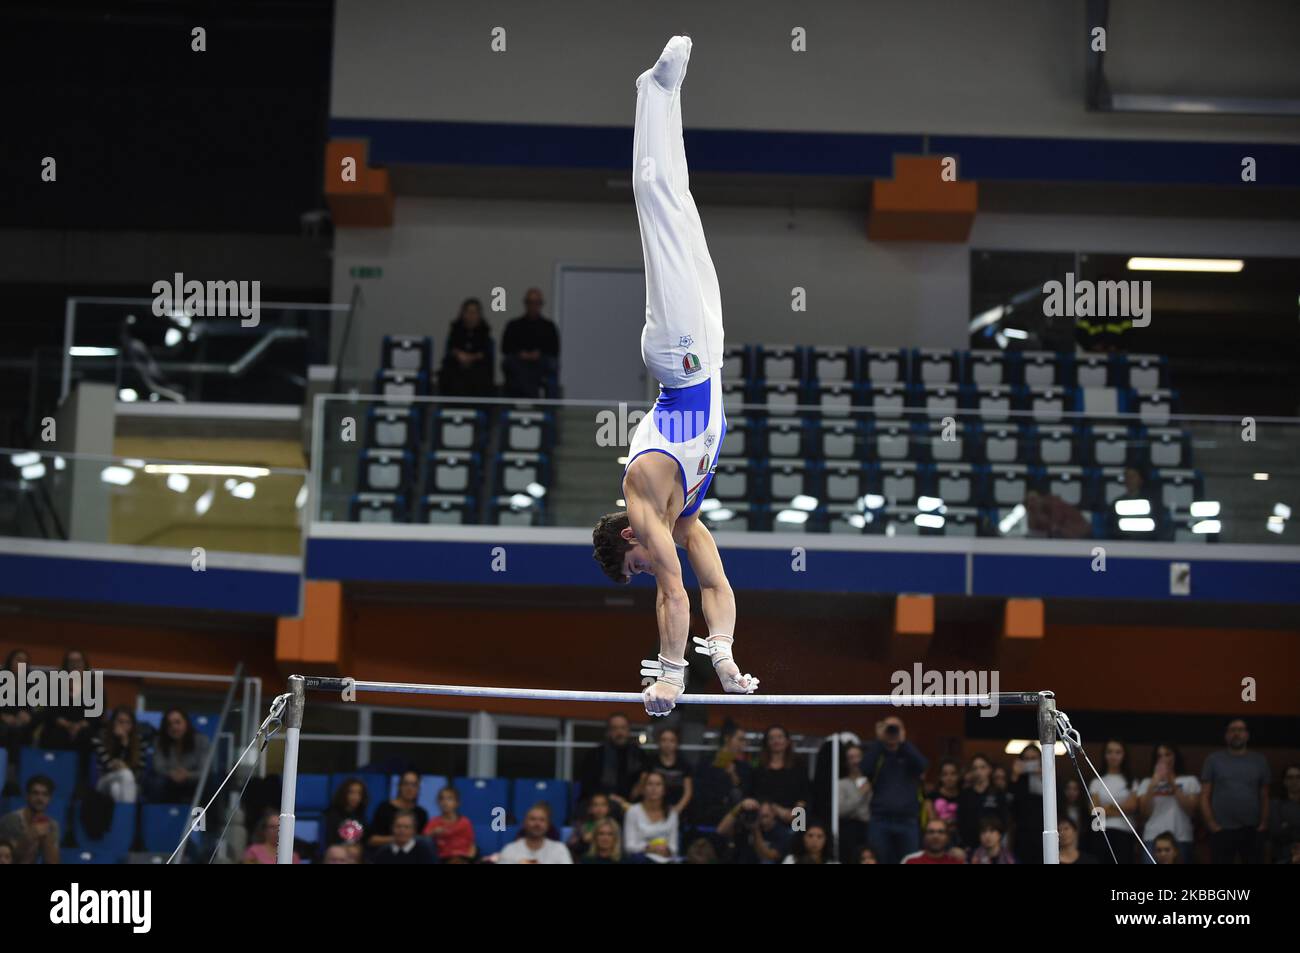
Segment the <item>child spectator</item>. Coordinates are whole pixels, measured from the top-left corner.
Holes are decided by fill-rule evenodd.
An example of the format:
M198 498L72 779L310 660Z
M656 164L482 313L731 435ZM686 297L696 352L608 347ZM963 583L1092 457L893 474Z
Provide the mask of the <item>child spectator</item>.
M468 863L477 856L474 830L471 822L459 813L460 801L458 792L452 786L445 786L439 791L438 800L440 815L430 820L424 829L424 834L433 840L438 858L442 863Z
M592 796L587 803L583 819L575 826L568 842L569 847L574 857L579 858L589 852L594 840L595 828L605 820L610 819L611 807L608 795L600 792Z

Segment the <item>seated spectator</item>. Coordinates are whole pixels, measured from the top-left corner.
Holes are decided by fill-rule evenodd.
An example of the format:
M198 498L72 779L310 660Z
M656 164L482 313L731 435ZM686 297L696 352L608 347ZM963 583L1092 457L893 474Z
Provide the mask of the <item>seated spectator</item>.
M399 810L392 819L392 834L390 842L377 850L372 857L372 863L379 865L429 865L437 862L434 852L428 843L417 838L416 816L414 812L409 810Z
M746 758L744 730L733 725L723 729L718 750L710 761L699 768L696 779L693 818L700 823L716 827L746 796L752 776L752 767Z
M525 816L519 838L508 845L497 855L497 862L505 864L573 864L573 859L566 847L557 840L551 840L546 836L551 826L551 811L547 802L539 802L532 807Z
M950 852L950 841L946 823L936 818L928 822L925 829L922 850L904 856L902 864L958 864L965 863Z
M992 784L993 765L989 759L980 753L971 758L970 767L971 784L961 792L958 802L958 824L961 846L969 852L979 845L980 822L987 816L995 816L1005 828L1008 822L1007 797Z
M86 707L81 698L82 680L78 677L67 681L70 694L69 705L47 708L42 712L41 723L37 729L36 736L39 746L48 750L77 751L79 767L83 773L88 766L93 732L85 712ZM78 650L66 652L60 672L79 673L90 670L85 654Z
M1024 504L1026 515L1027 536L1049 538L1084 539L1092 537L1092 526L1079 509L1056 495L1031 490L1026 493Z
M31 745L36 721L37 711L31 706L6 706L0 709L0 744L7 748L10 765L17 765L20 748ZM16 684L20 678L25 677L25 667L31 665L29 653L21 649L14 649L7 656L3 668L12 674ZM0 790L4 789L5 779L0 777ZM21 665L24 669L20 672Z
M356 855L356 852L341 844L337 844L327 848L322 861L325 864L358 864L359 860Z
M819 822L811 822L805 830L793 838L791 852L783 859L783 864L839 864L834 855L833 840L827 827Z
M1293 838L1285 847L1280 858L1275 860L1275 863L1281 865L1300 865L1300 834L1296 834Z
M1091 834L1092 804L1079 780L1073 776L1066 779L1060 788L1061 795L1058 810L1058 817L1070 817L1079 833L1078 841L1079 849L1087 853L1093 853Z
M1016 859L1004 845L1004 832L1000 821L995 817L990 816L981 820L979 828L979 845L970 857L969 864L1002 864L1011 865L1016 864Z
M624 821L624 846L630 863L651 862L664 863L677 858L679 846L679 816L666 801L666 781L656 770L646 774L642 787L642 799L627 810Z
M991 778L991 782L996 790L997 790L1007 797L1007 802L1010 806L1010 776L1006 767L1001 764L995 764L992 771Z
M1059 816L1057 825L1059 850L1059 863L1066 865L1093 865L1098 864L1097 858L1092 854L1080 851L1079 846L1079 828L1070 816Z
M473 824L459 813L460 802L459 795L454 787L446 786L439 791L438 800L440 815L430 820L424 829L424 834L432 839L439 860L444 863L468 863L478 855Z
M618 823L611 818L606 818L595 825L590 848L580 855L577 862L581 864L619 864L623 862L621 843L622 836Z
M630 806L632 790L645 768L645 756L630 735L630 724L626 716L615 712L607 718L606 736L601 746L587 752L579 772L582 795L589 798L596 793L606 793L624 812Z
M647 765L632 793L632 801L641 796L645 778L650 771L658 772L665 781L667 802L680 817L684 817L693 796L693 769L691 763L679 753L680 738L676 728L670 726L659 729L656 736L658 749L654 756L649 758Z
M109 796L117 803L136 803L144 769L152 754L150 742L138 725L133 711L128 706L117 706L108 720L92 738L92 748L100 774L96 787L98 791Z
M171 708L164 714L161 731L158 736L150 772L146 777L146 791L150 800L166 803L190 803L198 784L209 745L208 739L195 731L188 715L179 708Z
M780 823L774 805L747 797L724 817L717 827L718 836L731 843L731 862L737 864L776 864L788 853L793 834L791 827Z
M595 828L603 821L610 818L610 800L605 793L597 793L588 800L582 820L574 826L568 845L574 857L581 857L589 851L594 840Z
M257 827L254 836L254 842L249 845L245 851L242 860L243 864L275 864L277 860L279 833L281 824L279 815L272 809L267 809ZM296 850L292 855L292 863L297 864L303 863Z
M1152 850L1156 864L1177 864L1182 863L1180 847L1175 836L1169 832L1162 832L1156 836L1153 842Z
M543 298L540 289L530 287L524 296L525 314L507 323L502 340L503 369L506 397L537 398L540 390L542 397L550 399L558 397L558 366L559 344L558 330L553 322L542 315Z
M493 373L493 342L490 329L483 317L481 303L475 297L463 300L459 313L450 326L439 377L439 390L442 395L467 397L492 396L494 390Z
M711 865L720 863L716 849L711 841L705 837L698 837L688 846L683 863L694 865Z
M869 828L872 791L871 781L863 773L862 761L864 748L857 744L850 744L844 747L841 763L841 777L837 780L838 794L838 809L840 817L840 854L842 862L850 862L867 840Z
M1125 744L1115 739L1109 739L1104 746L1105 773L1101 779L1096 778L1089 784L1089 792L1094 802L1105 811L1104 839L1109 843L1109 850L1102 849L1101 857L1109 857L1112 851L1117 864L1135 864L1136 841L1129 827L1129 823L1136 823L1137 798Z
M47 814L54 789L54 782L43 774L30 777L26 786L26 806L0 818L0 839L13 845L14 862L18 864L35 864L39 858L45 864L60 863L59 848L61 835L59 822Z
M324 816L322 827L325 836L324 847L336 844L364 845L366 829L365 821L368 811L368 792L365 785L359 778L352 777L347 779L338 787Z
M1157 744L1152 752L1152 776L1142 780L1136 790L1139 814L1143 821L1142 836L1148 850L1154 854L1154 841L1159 834L1170 833L1178 843L1182 863L1191 863L1193 858L1194 834L1193 819L1198 808L1201 785L1196 777L1185 772L1181 752L1173 745Z
M915 851L918 845L922 781L928 762L924 755L906 739L906 730L901 718L890 716L876 723L876 740L867 746L863 756L864 770L871 778L873 789L871 808L872 814L869 835L872 848L882 864L897 864L902 857Z
M788 732L781 725L774 725L765 732L764 741L751 781L751 795L758 800L770 802L776 811L779 822L790 825L797 807L806 809L810 794L808 772L794 751Z
M0 840L0 865L11 865L15 863L15 851L14 844L6 840Z
M1232 864L1240 858L1243 863L1257 863L1260 858L1263 834L1267 829L1268 789L1270 770L1267 760L1260 754L1248 750L1249 732L1245 720L1233 719L1225 730L1226 749L1209 754L1202 767L1201 810L1210 829L1212 862L1216 864Z
M417 771L405 771L399 779L397 796L380 804L377 808L368 829L367 846L372 849L388 845L393 842L392 829L392 822L397 812L404 810L413 812L416 818L417 832L425 830L429 821L428 812L418 805L421 780Z
M1012 766L1012 778L1008 794L1010 799L1009 807L1013 823L1015 855L1019 864L1042 864L1042 843L1043 809L1042 786L1042 754L1037 742L1025 746Z
M1277 862L1286 862L1289 856L1291 846L1300 835L1300 764L1290 764L1283 773L1281 796L1271 802L1269 812L1269 837L1270 849L1273 860Z
M874 852L870 847L864 847L859 851L858 858L858 863L865 865L877 865L878 861Z

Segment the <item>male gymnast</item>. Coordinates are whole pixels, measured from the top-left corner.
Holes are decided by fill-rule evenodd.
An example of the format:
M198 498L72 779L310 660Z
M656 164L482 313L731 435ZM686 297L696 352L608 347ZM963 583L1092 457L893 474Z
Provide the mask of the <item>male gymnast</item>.
M656 678L642 693L648 715L668 715L684 689L690 610L676 547L682 547L698 580L709 638L695 638L696 651L709 656L726 692L754 693L760 680L740 671L731 653L736 615L735 603L714 538L699 518L700 506L708 490L727 428L722 405L723 328L719 284L689 184L682 129L680 96L692 45L688 36L672 37L655 65L638 77L634 143L633 189L643 249L646 284L646 309L640 347L645 365L659 383L661 391L650 414L643 418L633 437L622 482L626 511L603 516L593 531L594 557L609 577L623 584L639 573L653 574L657 584L656 613L661 645L657 661L643 661L642 674Z

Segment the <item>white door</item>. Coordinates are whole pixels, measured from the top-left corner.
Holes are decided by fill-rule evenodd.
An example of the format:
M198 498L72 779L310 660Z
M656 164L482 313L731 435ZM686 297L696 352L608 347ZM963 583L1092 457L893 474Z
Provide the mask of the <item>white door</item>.
M644 324L645 302L644 276L641 268L610 268L562 265L558 268L556 310L561 339L561 385L564 398L641 402L646 400L649 382L640 351L640 335Z

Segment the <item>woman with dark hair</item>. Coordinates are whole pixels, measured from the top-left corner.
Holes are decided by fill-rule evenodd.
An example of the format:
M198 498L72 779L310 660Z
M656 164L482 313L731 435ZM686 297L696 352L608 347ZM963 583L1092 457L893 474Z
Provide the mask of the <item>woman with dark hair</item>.
M400 811L411 811L415 816L417 833L424 831L429 821L428 812L418 804L421 781L419 773L413 770L408 770L401 773L396 796L378 805L368 831L367 846L372 849L393 843L392 826L394 818Z
M840 864L836 857L833 839L828 826L815 821L809 823L806 830L796 835L792 842L790 852L783 860L782 864Z
M684 817L694 794L693 768L689 760L679 753L680 737L677 728L666 726L656 732L657 751L633 789L632 800L636 800L641 794L645 779L650 771L655 771L662 775L667 786L667 800L680 817Z
M128 706L117 706L92 739L92 748L100 774L96 787L99 792L107 794L117 803L133 803L137 801L142 774L151 754L149 741L139 728L133 711Z
M1080 849L1079 844L1080 828L1070 816L1062 816L1058 818L1059 863L1065 865L1094 865L1098 863L1097 857Z
M1042 864L1043 803L1042 788L1042 753L1037 743L1030 743L1023 749L1012 766L1010 792L1012 798L1010 807L1014 826L1013 843L1017 862L1021 864Z
M864 773L862 764L864 749L861 744L851 743L843 747L840 763L840 776L837 781L838 793L838 809L840 817L840 861L850 863L861 847L868 842L872 788L870 780Z
M1154 746L1151 759L1152 775L1142 780L1136 789L1139 813L1143 821L1142 838L1153 857L1156 837L1161 834L1170 834L1177 844L1182 863L1193 863L1194 819L1198 810L1201 786L1198 778L1185 772L1182 754L1175 745L1161 743ZM1150 862L1144 853L1143 860Z
M1006 795L992 784L993 765L989 758L979 753L971 758L969 767L970 785L962 791L958 799L958 828L962 847L968 854L979 846L980 822L990 816L997 818L1004 830L1009 822Z
M783 726L773 725L766 730L757 766L754 771L750 795L761 803L768 802L772 804L780 823L790 824L795 808L806 808L809 797L809 781L807 772L795 752L789 734Z
M715 827L746 795L752 783L752 767L745 756L745 730L729 722L723 727L719 741L719 747L711 761L701 766L697 776L694 819L697 823Z
M70 692L69 705L48 708L44 711L38 734L38 745L49 750L77 751L83 762L88 763L87 755L90 749L92 734L90 723L85 714L85 705L81 697L82 684L80 673L88 671L90 667L85 654L78 650L68 650L60 667L62 672L77 673L77 677L66 681Z
M1109 851L1099 847L1102 857L1109 859L1111 851L1117 864L1132 864L1136 862L1137 841L1129 828L1129 823L1135 824L1140 820L1135 816L1138 802L1126 746L1118 739L1108 739L1103 750L1105 773L1102 778L1094 779L1089 786L1089 792L1094 802L1105 811L1104 835L1110 846Z
M323 826L325 837L323 848L338 844L365 844L366 820L368 812L368 792L364 783L358 777L349 777L339 785L324 816Z
M938 769L939 775L937 787L926 793L926 799L930 802L929 817L937 817L949 823L957 819L961 789L962 770L958 761L950 757L941 759Z
M484 319L480 300L468 297L462 302L458 314L449 328L439 379L439 393L449 396L491 396L493 392L493 365L494 345L489 327Z
M642 785L642 798L628 809L624 818L624 847L631 863L648 862L664 863L677 859L679 855L679 817L666 798L666 783L664 777L656 771L646 772Z
M244 852L241 863L246 864L263 864L268 865L277 863L278 843L280 824L280 816L274 809L268 808L264 812L255 830L253 840ZM303 863L295 850L292 854L292 864Z
M0 742L8 751L10 764L17 764L20 748L31 744L35 724L36 712L32 707L7 706L0 710ZM19 676L19 665L30 666L31 662L29 653L23 649L13 649L8 654L4 663L4 669L12 674L16 681ZM4 786L5 778L0 778L0 791Z
M167 803L188 803L196 790L209 745L207 737L196 732L188 715L182 709L173 707L165 712L156 745L151 772L146 782L146 789L151 800Z

